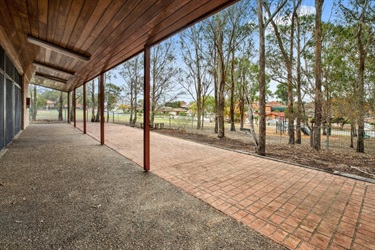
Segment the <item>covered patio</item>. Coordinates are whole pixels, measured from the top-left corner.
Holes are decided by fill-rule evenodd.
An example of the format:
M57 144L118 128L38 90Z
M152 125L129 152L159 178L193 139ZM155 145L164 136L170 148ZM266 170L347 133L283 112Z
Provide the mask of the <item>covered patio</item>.
M101 144L104 144L104 74L111 69L141 53L144 53L144 101L143 105L144 113L144 171L150 170L149 148L150 142L149 138L150 130L149 122L150 98L150 49L155 45L170 37L174 34L215 13L233 4L239 0L226 0L180 1L176 0L160 1L155 0L149 1L116 1L108 0L82 1L65 1L33 0L25 1L3 0L0 9L2 16L0 23L0 55L1 77L4 82L0 82L0 95L5 96L0 103L0 131L5 136L1 139L0 149L6 146L17 133L29 125L29 117L30 99L28 95L28 88L33 78L34 84L66 92L68 96L68 110L70 105L76 107L76 89L93 79L99 77L100 93L99 100L100 104ZM83 92L84 98L83 108L86 109L86 91ZM71 123L76 124L76 115ZM84 116L84 128L86 124L86 116Z
M265 240L254 230L291 249L375 249L375 230L371 223L375 220L375 185L315 170L245 154L224 150L164 136L150 132L150 48L181 30L236 2L232 0L169 1L120 1L100 0L92 1L4 0L0 6L1 17L0 22L0 132L1 136L0 181L0 195L5 198L0 201L0 248L33 248L41 245L54 248L63 247L69 248L120 247L137 249L146 248L205 248L274 249L281 246ZM144 53L144 75L143 130L112 124L104 124L104 73L140 53ZM29 125L29 105L28 88L33 78L34 84L66 92L69 100L68 105L74 106L74 115L71 124L49 125ZM82 123L76 123L76 90L95 78L100 78L100 123L88 123L84 114ZM84 87L83 109L86 110L86 92ZM145 169L136 168L135 163Z

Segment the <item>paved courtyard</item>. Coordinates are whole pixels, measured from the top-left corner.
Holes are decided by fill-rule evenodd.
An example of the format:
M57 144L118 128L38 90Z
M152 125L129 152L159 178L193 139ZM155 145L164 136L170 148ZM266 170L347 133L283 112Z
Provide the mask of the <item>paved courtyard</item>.
M195 196L228 215L242 222L253 229L291 249L375 249L375 228L373 224L375 220L375 185L310 169L258 157L216 148L151 132L151 171L183 190ZM105 144L142 166L143 162L143 130L122 125L110 124L105 124ZM88 123L87 128L88 133L95 138L99 138L99 125ZM77 122L77 127L83 125Z

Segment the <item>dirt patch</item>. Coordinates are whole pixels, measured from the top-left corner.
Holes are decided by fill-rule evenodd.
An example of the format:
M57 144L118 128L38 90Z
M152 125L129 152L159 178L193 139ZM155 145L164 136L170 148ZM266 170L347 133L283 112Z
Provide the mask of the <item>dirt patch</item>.
M323 150L319 152L316 151L307 145L299 145L277 144L274 141L279 139L272 137L267 139L266 156L275 159L320 169L332 173L336 171L344 172L361 176L363 177L375 179L375 156L370 154L365 154L353 152L345 152L345 153L333 150L327 152ZM217 138L216 134L207 130L188 131L174 130L155 130L156 132L171 136L189 140L214 146L231 150L236 150L253 154L255 153L255 145L253 144L249 135L242 132L226 132L226 137L221 139Z

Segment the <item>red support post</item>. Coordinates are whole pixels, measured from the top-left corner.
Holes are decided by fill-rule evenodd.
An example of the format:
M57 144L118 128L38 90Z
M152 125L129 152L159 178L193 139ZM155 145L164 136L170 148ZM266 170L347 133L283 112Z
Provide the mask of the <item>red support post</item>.
M105 120L104 113L104 90L105 92L104 85L104 73L101 73L100 76L100 97L99 99L100 103L100 141L101 145L104 145L104 139L105 141L104 132L104 124Z
M74 123L74 127L76 127L76 89L74 89L73 92L73 115Z
M67 114L66 112L67 116L67 123L70 123L70 92L68 92L67 95L67 103L68 101L67 108Z
M87 83L83 84L83 133L86 134L86 84Z
M148 172L150 169L150 48L151 47L147 46L144 49L144 113L144 121L143 119L144 127L143 125L144 133L144 171Z

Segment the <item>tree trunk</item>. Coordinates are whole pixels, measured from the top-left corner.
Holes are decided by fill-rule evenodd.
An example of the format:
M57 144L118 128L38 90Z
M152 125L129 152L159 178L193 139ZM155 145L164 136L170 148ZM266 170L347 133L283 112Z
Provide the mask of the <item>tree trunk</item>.
M356 132L355 128L354 119L351 120L351 127L350 125L351 130L350 128L351 133L350 136L351 134L350 139L350 148L354 148L354 137Z
M60 92L59 102L58 115L58 120L61 121L63 120L63 94L61 90Z
M365 64L366 56L366 52L363 47L361 36L362 36L362 27L364 20L364 13L362 13L361 19L358 23L358 30L356 36L356 40L359 60L358 71L358 92L357 90L358 95L357 99L358 105L357 109L359 113L358 114L357 123L358 127L356 152L364 153L365 148L364 145L364 130L365 108L365 103L364 82Z
M155 110L156 108L154 102L151 106L151 115L150 124L153 124L154 123L155 115Z
M202 115L201 108L201 96L199 95L197 95L197 125L196 129L201 129L201 113Z
M91 111L92 116L91 118L91 122L95 122L95 92L94 94L95 90L95 85L94 80L92 80L91 97L91 104L92 102L91 106L92 104Z
M203 96L201 103L202 101L202 115L201 126L201 130L203 130L204 126L205 111L205 96Z
M257 0L258 4L258 11L259 33L259 85L260 89L259 94L259 143L257 147L257 154L261 155L265 155L266 147L266 123L265 110L266 90L265 67L265 27L263 17L263 0Z
M218 121L217 116L218 118L217 114L218 98L218 83L217 74L215 74L214 79L214 94L215 102L215 106L214 108L215 112L214 116L215 114L214 120L215 124L214 129L214 133L218 134Z
M240 129L243 129L244 127L244 101L242 97L239 104L240 114Z
M138 56L135 61L135 66L134 71L136 72L134 86L133 85L134 93L134 97L133 95L134 100L133 105L134 112L134 116L132 120L134 126L137 121L137 104L138 86Z
M301 43L300 38L301 40L300 27L300 20L298 14L296 15L297 33L297 110L296 131L296 139L295 143L297 144L301 144L302 142L301 127L302 114L302 110L301 106L302 104L301 89Z
M129 122L131 126L133 123L133 110L134 106L133 93L134 83L133 85L133 81L131 78L130 83L130 115Z
M135 86L134 102L133 106L134 110L134 117L132 121L133 122L133 126L137 121L137 86ZM137 82L136 83L137 85Z
M293 100L293 84L292 73L291 64L290 67L288 71L288 126L289 144L293 144L295 143L294 128L294 119Z
M252 137L256 150L259 146L259 142L257 137L256 134L254 127L254 123L253 110L251 104L252 103L248 100L247 99L248 107L248 116L250 129L250 133L252 136Z
M225 68L223 54L223 31L221 26L221 22L218 16L216 20L217 26L217 45L219 70L218 71L219 80L218 95L217 111L218 121L218 138L222 138L225 137L224 117L225 97L224 91L225 89L225 80L226 75L225 72Z
M313 138L313 148L318 151L321 149L321 129L320 129L322 118L322 93L321 88L322 84L321 73L322 72L321 59L322 44L321 42L322 36L321 34L322 30L321 26L322 8L324 0L315 0L316 15L315 20L315 60L315 111L314 124L313 131L314 129Z
M98 81L98 99L97 97L98 101L98 105L97 112L95 119L95 122L100 122L100 108L101 110L100 106L101 108L100 102L101 104L100 95L100 84Z
M232 49L231 69L231 79L230 96L230 120L231 126L230 131L236 131L235 126L235 113L234 96L234 87L235 89L234 80L234 49Z
M33 107L32 120L34 120L35 121L37 117L37 87L38 86L34 85L34 91L33 95L34 93L33 103Z
M106 121L108 124L109 120L109 115L110 111L109 113L109 107L107 105L107 121Z
M201 71L200 60L199 49L196 45L195 47L195 57L197 61L196 63L197 65L197 84L196 89L197 107L197 129L201 129L202 125L201 126L202 122L202 90Z
M222 74L222 78L220 82L219 94L218 107L218 112L217 110L218 116L218 138L222 138L225 137L224 116L225 98L224 94L225 78L224 80L225 76L223 72Z

